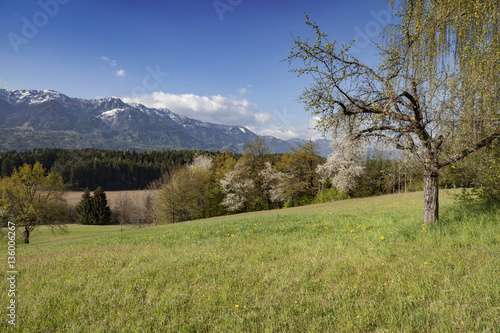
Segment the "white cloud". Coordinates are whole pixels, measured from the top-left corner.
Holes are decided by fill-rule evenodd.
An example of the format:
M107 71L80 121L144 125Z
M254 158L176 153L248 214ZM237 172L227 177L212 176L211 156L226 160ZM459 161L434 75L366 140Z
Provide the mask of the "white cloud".
M296 122L291 122L285 125L283 122L277 121L264 127L257 127L249 126L249 129L256 133L260 135L267 135L276 137L285 140L296 138L300 138L304 139L309 137L314 140L323 138L322 134L318 131L309 126L304 126L298 118ZM307 122L303 122L311 124L313 122L310 120Z
M320 120L320 117L316 116L312 117L311 117L308 122L308 125L310 129L314 129L316 127Z
M275 117L267 113L261 112L263 113L259 113L255 114L255 118L257 119L259 123L266 124L271 123L274 119L275 121Z
M238 90L238 93L242 95L243 95L248 92L248 91L252 86L251 84L247 84L246 87L244 87Z
M5 88L3 89L8 89L8 86L6 81L3 81L0 77L0 87Z
M271 136L285 140L288 140L294 138L301 137L300 133L298 132L296 128L287 127L279 126L271 126L267 128L261 128L249 127L249 129L256 133L260 135L267 136Z
M142 104L148 107L157 108L167 108L173 112L192 118L203 121L229 125L252 126L261 126L271 122L275 117L262 111L254 104L244 99L238 99L231 97L225 97L220 95L208 96L200 96L192 94L184 94L178 95L159 92L154 92L150 94L126 98L122 98L126 102L133 102Z
M118 69L120 70L116 71L116 75L120 77L124 77L125 75L125 70L123 69Z
M308 119L300 115L296 115L292 112L284 110L279 112L275 110L269 113L262 110L254 103L252 103L245 99L240 99L233 97L227 97L219 95L209 96L201 96L193 94L182 94L178 95L159 92L152 92L154 93L131 97L121 98L125 103L139 103L151 108L166 108L178 114L202 121L221 124L240 126L244 126L259 135L268 135L286 140L299 137L300 138L312 137L313 139L320 138L321 134L317 131L312 130L317 120L317 117Z
M101 56L100 59L106 62L111 67L116 67L117 65L117 61L106 56ZM119 69L121 70L116 71L116 75L119 76L125 76L125 72L123 69Z

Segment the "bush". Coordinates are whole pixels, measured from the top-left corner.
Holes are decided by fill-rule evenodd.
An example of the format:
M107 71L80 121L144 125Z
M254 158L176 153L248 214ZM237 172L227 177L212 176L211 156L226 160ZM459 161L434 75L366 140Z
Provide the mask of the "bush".
M324 203L348 199L350 198L348 194L342 191L338 191L336 188L332 187L320 193L313 201L313 203Z
M151 191L147 193L142 192L131 196L125 195L120 197L119 206L114 212L115 213L116 219L121 226L126 225L134 225L140 227L144 225L150 225L155 223L155 213L154 200L156 200L156 192Z
M308 195L303 195L296 199L290 200L286 202L285 201L284 208L286 208L297 207L307 205L309 205L313 203L314 198Z

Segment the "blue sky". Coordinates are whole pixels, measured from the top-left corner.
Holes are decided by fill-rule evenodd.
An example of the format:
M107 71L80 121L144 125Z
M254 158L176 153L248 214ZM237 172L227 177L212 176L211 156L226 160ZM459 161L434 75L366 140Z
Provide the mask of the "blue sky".
M373 51L365 38L375 36L379 29L391 20L387 4L378 0L327 1L323 0L167 0L160 1L102 0L11 0L0 2L0 87L10 89L53 89L72 97L89 98L117 96L127 101L140 102L152 107L166 107L174 112L205 121L246 126L257 133L273 135L285 139L296 137L318 137L319 133L310 130L314 120L297 100L309 80L289 72L288 62L284 61L293 45L293 36L308 37L311 30L304 24L306 12L332 38L345 42L357 39L358 56L370 59Z

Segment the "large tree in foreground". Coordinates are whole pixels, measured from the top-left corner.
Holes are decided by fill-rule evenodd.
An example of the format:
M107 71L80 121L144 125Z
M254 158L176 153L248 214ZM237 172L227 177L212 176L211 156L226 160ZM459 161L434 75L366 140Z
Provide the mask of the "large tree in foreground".
M29 243L30 233L37 227L41 225L46 225L52 228L58 227L62 229L62 223L68 222L68 210L64 194L65 191L64 184L60 176L52 172L47 173L40 163L36 162L33 166L26 164L14 171L12 175L0 180L0 210L4 211L11 222L15 223L16 228L24 228L24 243Z
M351 44L341 44L328 40L328 36L316 25L307 19L307 23L315 32L314 41L302 40L297 37L289 57L291 69L299 75L310 75L314 80L310 87L306 88L301 98L306 104L306 108L314 115L319 115L321 119L318 126L338 137L347 136L356 140L381 140L418 157L424 171L424 223L438 222L438 198L439 170L465 157L490 143L500 135L500 6L497 0L474 1L470 0L409 0L391 3L398 9L398 22L387 29L383 35L383 42L377 45L380 56L379 65L368 66L350 53ZM301 63L298 67L293 66L297 60Z

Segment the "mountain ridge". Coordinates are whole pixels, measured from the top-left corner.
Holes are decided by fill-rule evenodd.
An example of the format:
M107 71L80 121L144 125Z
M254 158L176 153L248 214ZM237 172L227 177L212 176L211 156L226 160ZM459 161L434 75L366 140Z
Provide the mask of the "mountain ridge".
M268 136L260 136L243 126L217 124L198 120L177 114L166 108L149 108L139 103L126 103L119 98L111 97L88 99L71 97L53 90L12 90L0 89L0 151L13 150L23 150L46 147L51 148L96 148L118 150L200 150L219 151L228 150L238 153L242 152L246 143L258 137L263 137L275 153L288 152L290 146L296 145L298 139L284 140ZM325 149L323 142L320 148Z

